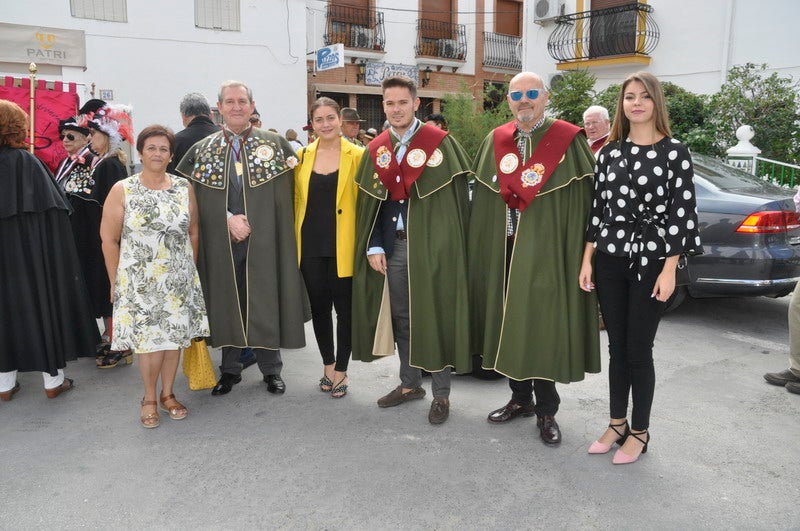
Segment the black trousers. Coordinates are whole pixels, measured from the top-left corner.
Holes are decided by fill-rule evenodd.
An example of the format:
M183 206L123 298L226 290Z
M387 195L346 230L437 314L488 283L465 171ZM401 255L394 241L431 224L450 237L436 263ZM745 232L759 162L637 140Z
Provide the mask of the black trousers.
M351 333L352 277L338 277L335 256L334 257L302 258L300 268L303 276L310 302L312 317L312 323L317 343L325 365L335 364L335 371L346 372L352 348ZM336 314L336 354L334 358L334 344L332 311L335 307Z
M629 258L613 256L598 251L595 261L595 279L598 297L609 340L609 372L610 418L627 418L629 394L632 398L631 429L638 431L648 429L655 384L655 374L652 351L655 336L665 304L651 296L656 279L663 269L663 262L648 268L643 278L638 281L636 270L631 268Z
M512 400L522 405L529 405L533 400L535 392L536 399L534 407L537 416L554 416L558 411L560 400L554 381L539 379L532 379L519 381L509 378L509 385L512 391ZM510 266L510 262L513 248L514 238L513 236L507 239L506 258L506 281Z

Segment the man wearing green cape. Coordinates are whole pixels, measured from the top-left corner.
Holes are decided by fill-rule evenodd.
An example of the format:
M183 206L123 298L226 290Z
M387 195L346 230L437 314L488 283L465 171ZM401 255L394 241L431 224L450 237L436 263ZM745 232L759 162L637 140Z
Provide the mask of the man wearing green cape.
M368 146L368 156L363 157L356 178L359 189L356 210L356 252L353 283L353 359L370 362L378 356L393 354L395 341L400 359L400 385L378 401L379 407L391 407L426 396L421 384L421 368L431 372L433 399L428 418L432 424L440 424L449 417L450 369L468 373L471 369L467 296L466 232L468 219L468 193L466 177L470 172L468 159L462 147L444 131L421 123L414 115L419 105L414 81L404 77L391 77L383 81L383 106L391 127L376 137Z
M555 385L556 381L565 383L582 380L586 372L600 372L600 363L596 297L578 289L577 280L581 264L584 234L591 203L594 159L581 129L566 122L544 117L547 94L540 76L524 71L511 80L507 98L514 120L493 130L481 145L475 163L476 184L474 188L468 242L472 344L475 351L483 356L483 368L492 369L508 377L513 396L509 403L489 414L489 422L506 422L518 416L537 416L540 435L545 443L553 445L561 442L561 433L555 417L560 401Z

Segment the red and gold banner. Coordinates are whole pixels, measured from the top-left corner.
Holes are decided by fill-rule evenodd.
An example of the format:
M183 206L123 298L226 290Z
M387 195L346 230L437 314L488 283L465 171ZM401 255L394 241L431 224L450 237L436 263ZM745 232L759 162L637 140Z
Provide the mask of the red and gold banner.
M34 96L35 118L34 130L35 142L35 154L54 172L59 162L67 155L61 143L58 132L58 124L60 120L77 114L79 100L76 90L76 83L70 83L65 86L62 82L52 82L52 89L48 88L45 80L38 80ZM26 113L30 114L30 79L23 78L15 81L14 77L5 77L0 83L0 99L11 101L19 105Z

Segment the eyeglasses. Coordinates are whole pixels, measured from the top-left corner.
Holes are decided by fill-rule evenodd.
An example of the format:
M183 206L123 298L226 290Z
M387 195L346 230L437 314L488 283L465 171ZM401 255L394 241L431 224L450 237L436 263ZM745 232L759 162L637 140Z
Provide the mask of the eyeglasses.
M526 91L513 91L509 93L511 100L517 102L522 100L524 94L528 99L533 100L537 99L539 97L540 91L539 89L530 89Z
M62 140L66 138L66 139L70 141L74 141L76 137L72 134L69 133L61 135L61 138Z

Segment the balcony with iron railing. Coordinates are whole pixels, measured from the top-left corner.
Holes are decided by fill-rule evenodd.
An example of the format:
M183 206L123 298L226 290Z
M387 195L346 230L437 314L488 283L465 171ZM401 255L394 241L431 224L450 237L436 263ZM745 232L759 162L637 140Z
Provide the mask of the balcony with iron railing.
M495 67L519 71L522 69L522 64L520 51L521 43L521 37L491 32L484 32L483 65L486 67Z
M415 51L419 63L420 58L431 58L430 64L458 66L465 61L467 48L466 31L465 25L449 23L427 19L418 19L417 26L417 40Z
M633 3L620 6L597 10L580 12L561 16L556 19L556 27L548 39L548 51L551 57L560 63L556 68L565 69L596 64L633 63L649 64L651 54L659 42L660 32L653 16L654 7L643 3Z
M345 47L383 52L385 45L384 16L382 12L371 9L366 9L332 4L328 6L326 18L327 31L324 37L325 46L337 43L343 43Z

